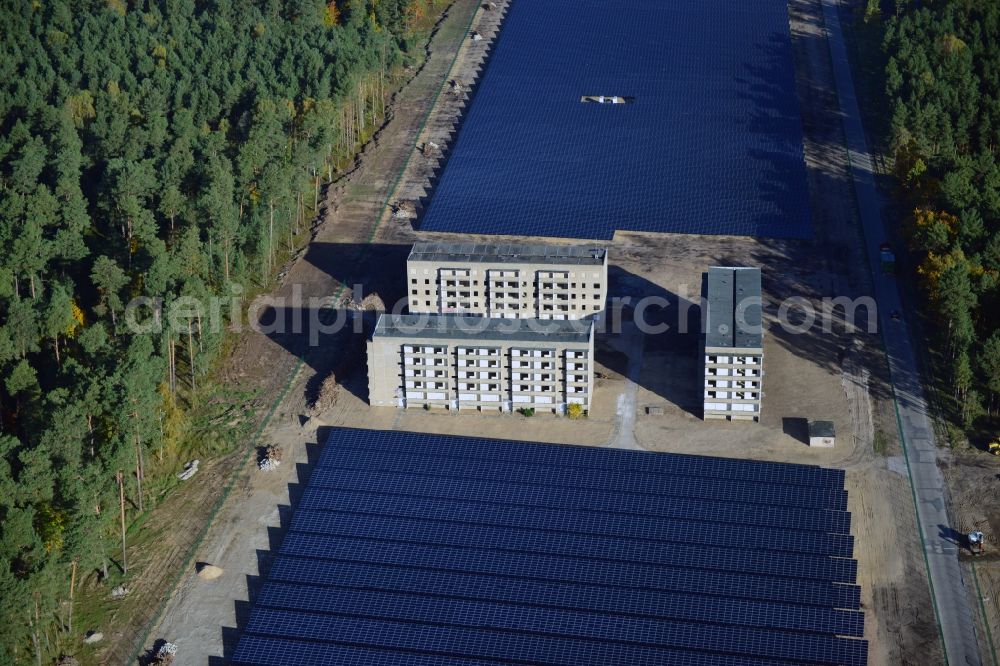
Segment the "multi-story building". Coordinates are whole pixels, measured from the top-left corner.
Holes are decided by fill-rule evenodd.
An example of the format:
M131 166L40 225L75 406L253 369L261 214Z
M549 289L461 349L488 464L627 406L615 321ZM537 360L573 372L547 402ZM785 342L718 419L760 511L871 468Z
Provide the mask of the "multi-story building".
M763 368L763 336L760 268L710 267L708 274L707 314L704 346L705 368L704 391L704 418L759 420L761 411Z
M590 409L593 384L594 343L592 322L579 320L501 319L473 316L387 313L380 316L368 345L369 394L372 406L425 407L510 411L525 408L544 409L563 414L569 404L579 404L585 411Z
M607 290L607 249L578 246L500 245L437 243L417 243L412 249L407 262L409 312L415 313L462 314L502 318L577 319L597 316L604 310Z

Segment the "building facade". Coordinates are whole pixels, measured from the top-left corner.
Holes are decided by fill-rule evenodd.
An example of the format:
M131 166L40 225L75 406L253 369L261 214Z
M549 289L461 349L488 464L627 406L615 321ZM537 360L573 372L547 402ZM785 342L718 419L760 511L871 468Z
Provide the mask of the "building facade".
M760 268L710 267L708 274L708 287L706 329L704 343L705 375L704 380L704 419L716 418L759 421L763 394L763 336Z
M572 246L461 244L449 243L419 243L413 246L407 262L409 312L415 313L460 314L502 318L577 319L597 316L604 311L607 292L607 251L603 248Z
M579 404L585 411L591 408L594 352L593 323L589 321L524 319L499 319L476 316L386 313L380 316L368 345L369 394L372 406L423 407L508 411L529 407L563 414L570 404Z

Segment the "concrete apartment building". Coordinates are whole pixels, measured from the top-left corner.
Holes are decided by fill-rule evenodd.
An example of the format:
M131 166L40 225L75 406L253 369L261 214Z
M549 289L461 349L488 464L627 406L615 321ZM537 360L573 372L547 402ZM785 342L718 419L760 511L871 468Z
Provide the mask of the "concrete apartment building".
M423 407L508 411L531 407L563 414L569 404L580 404L584 410L590 410L593 381L594 339L592 321L543 321L535 319L502 319L473 316L387 313L380 316L368 345L369 399L372 406Z
M759 421L761 411L763 368L763 339L760 268L728 267L709 267L706 330L704 344L705 369L704 390L704 418L737 419Z
M413 246L407 262L409 312L415 313L462 314L502 318L577 319L598 316L604 309L607 291L607 249L581 246L501 245L443 243L418 243Z

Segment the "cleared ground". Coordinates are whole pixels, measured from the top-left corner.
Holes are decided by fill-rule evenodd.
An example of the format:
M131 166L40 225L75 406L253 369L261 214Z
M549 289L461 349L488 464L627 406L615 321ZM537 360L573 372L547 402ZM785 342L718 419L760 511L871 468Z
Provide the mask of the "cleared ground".
M775 323L778 303L788 297L858 296L868 292L869 285L852 203L820 15L815 0L792 0L791 10L799 96L802 106L811 201L817 238L810 242L720 237L620 234L609 244L612 296L661 296L671 331L637 340L602 334L598 341L599 378L593 413L579 422L551 416L456 414L368 408L364 363L353 362L361 335L319 336L319 347L308 347L304 334L248 336L235 357L251 372L281 375L302 352L306 363L287 400L280 407L264 439L285 447L285 463L274 473L247 472L218 516L195 558L225 568L222 577L209 582L188 571L152 637L177 642L180 664L219 663L231 649L261 571L281 537L281 527L325 435L324 425L398 429L593 445L633 445L648 449L830 465L846 469L871 664L940 663L941 659L908 483L903 474L881 353L875 336L845 334L840 324L831 335L816 329L801 335L789 335ZM472 237L415 233L407 222L385 216L376 229L384 199L412 146L431 141L446 149L463 96L444 94L421 135L420 104L397 106L394 118L365 155L360 166L331 197L327 213L311 247L289 273L281 295L292 296L292 284L302 284L302 297L338 295L342 285L360 284L390 305L403 294L403 266L409 243L438 236L458 241ZM768 331L765 340L765 397L761 424L701 422L699 415L700 387L697 327L681 334L675 313L690 302L689 317L696 323L702 274L708 265L729 263L763 265ZM415 153L402 177L398 199L420 200L438 165L436 158ZM303 426L306 404L324 375L335 368L342 385L336 404ZM827 418L837 425L838 443L833 450L811 449L803 443L801 418ZM486 45L466 40L451 76L467 87L474 79ZM476 4L459 1L448 21L449 30L461 31ZM478 11L487 38L503 6L498 11ZM448 62L430 60L444 78ZM427 104L434 86L427 84L420 99ZM646 406L662 407L662 415L646 414ZM875 439L884 442L885 453L875 453Z

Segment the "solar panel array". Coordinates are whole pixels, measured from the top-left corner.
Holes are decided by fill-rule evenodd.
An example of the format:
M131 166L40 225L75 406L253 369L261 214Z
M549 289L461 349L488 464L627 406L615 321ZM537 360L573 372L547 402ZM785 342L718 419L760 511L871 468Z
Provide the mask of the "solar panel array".
M810 237L809 205L786 0L619 0L513 0L420 228L425 230L485 234L610 239L615 230L801 238ZM587 95L633 96L630 104L581 103Z
M308 481L234 653L232 663L264 665L372 664L417 665L555 664L568 666L626 664L716 665L867 664L867 652L842 471L810 466L398 432L335 429Z

